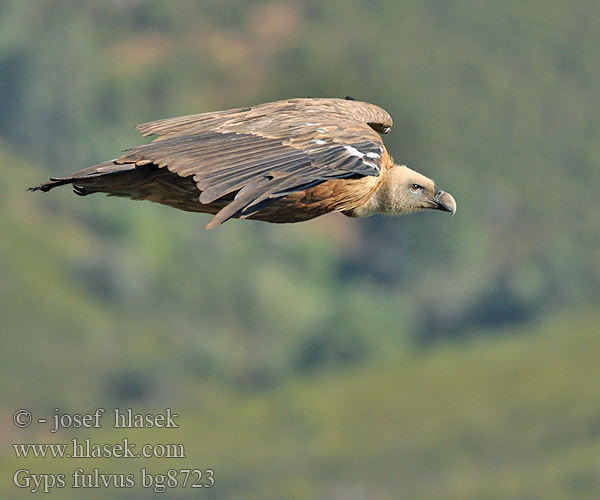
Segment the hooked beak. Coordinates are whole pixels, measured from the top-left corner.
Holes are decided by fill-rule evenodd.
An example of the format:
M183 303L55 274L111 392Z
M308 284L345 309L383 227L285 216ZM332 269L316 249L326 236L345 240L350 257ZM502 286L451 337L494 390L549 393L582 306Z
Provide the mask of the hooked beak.
M452 195L442 190L438 190L435 194L434 200L436 204L435 208L443 211L450 212L452 216L456 213L457 206L455 200Z

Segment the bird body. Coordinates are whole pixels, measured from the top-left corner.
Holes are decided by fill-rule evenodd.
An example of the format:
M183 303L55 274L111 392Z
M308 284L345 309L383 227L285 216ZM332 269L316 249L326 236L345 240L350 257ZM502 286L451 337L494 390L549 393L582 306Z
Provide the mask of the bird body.
M279 223L305 221L336 210L354 218L378 214L402 214L425 208L435 208L455 213L456 204L452 196L438 189L432 180L404 166L396 165L387 151L379 134L389 132L393 121L387 112L375 105L347 99L305 98L279 101L251 107L165 119L142 124L136 127L144 136L159 135L153 142L132 148L119 158L82 170L64 178L54 178L32 190L47 191L62 184L72 184L76 193L82 195L98 192L161 203L181 210L214 214L206 228L212 228L231 218L247 218Z

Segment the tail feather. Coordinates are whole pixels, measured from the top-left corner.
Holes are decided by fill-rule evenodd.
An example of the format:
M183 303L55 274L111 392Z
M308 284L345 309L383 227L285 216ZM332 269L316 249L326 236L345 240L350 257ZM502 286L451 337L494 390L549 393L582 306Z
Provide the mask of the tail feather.
M135 163L116 163L116 161L109 161L80 171L63 178L54 178L38 186L29 188L30 191L48 191L56 187L67 184L72 184L75 195L84 196L95 193L104 193L110 196L124 197L136 200L146 200L170 206L184 211L216 213L217 207L222 208L222 204L204 205L199 202L200 192L192 176L183 177L164 168L158 166L149 161L143 161Z
M31 191L41 191L45 192L49 191L54 188L62 185L72 183L74 179L68 178L51 178L50 180L37 186L33 187L30 187L26 190Z
M68 184L75 184L79 181L87 181L109 174L113 174L134 169L136 165L131 163L119 164L114 161L109 161L84 169L62 178L50 178L50 180L37 186L28 188L28 191L39 191L46 192L56 187ZM80 187L74 186L76 194L83 195L90 194Z

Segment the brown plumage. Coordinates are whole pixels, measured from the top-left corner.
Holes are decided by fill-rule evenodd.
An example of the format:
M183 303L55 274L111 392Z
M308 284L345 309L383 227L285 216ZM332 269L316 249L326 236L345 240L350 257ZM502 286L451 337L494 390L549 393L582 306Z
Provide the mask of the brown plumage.
M99 192L165 204L182 210L215 214L205 228L212 228L233 217L255 219L277 223L305 221L335 210L356 218L377 213L402 214L426 208L455 212L456 204L452 196L438 189L432 180L404 166L396 165L386 150L379 133L389 133L393 121L386 111L374 105L349 99L303 98L273 102L252 107L159 120L136 126L143 136L159 135L153 142L132 148L119 158L90 167L63 178L55 178L32 189L46 191L64 184L72 184L76 193L82 195Z

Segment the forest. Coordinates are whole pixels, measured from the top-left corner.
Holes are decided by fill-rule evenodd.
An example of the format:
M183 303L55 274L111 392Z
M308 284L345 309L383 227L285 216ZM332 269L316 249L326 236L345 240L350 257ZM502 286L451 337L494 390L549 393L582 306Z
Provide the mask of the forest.
M215 486L201 491L202 498L369 499L593 498L600 494L600 292L600 167L600 4L591 0L541 2L341 0L176 1L140 0L74 3L62 0L9 2L0 0L0 314L1 466L0 497L25 498L33 493L14 485L12 475L19 468L70 474L77 468L136 473L135 489L106 488L105 498L147 498L150 492L139 486L139 470L200 467L215 469ZM343 97L347 95L382 106L394 118L394 127L384 140L395 161L427 174L458 200L456 216L436 212L354 220L337 213L299 224L280 225L234 220L206 232L209 216L180 212L164 206L96 195L80 199L65 188L45 194L27 192L26 188L120 155L125 149L147 142L132 126L155 119L257 104L292 97ZM20 430L10 422L19 407L50 418L56 408L68 413L92 412L99 407L157 413L173 407L181 416L178 431L138 429L125 433L109 428L53 434L39 425ZM185 442L187 458L58 460L15 457L13 443L67 442L75 436L100 441ZM68 485L55 498L97 498L98 492L73 489ZM166 491L164 498L189 498L191 492L178 488Z

